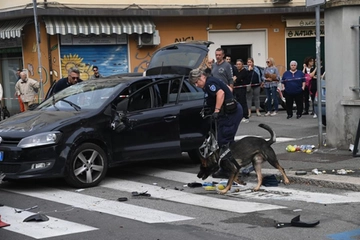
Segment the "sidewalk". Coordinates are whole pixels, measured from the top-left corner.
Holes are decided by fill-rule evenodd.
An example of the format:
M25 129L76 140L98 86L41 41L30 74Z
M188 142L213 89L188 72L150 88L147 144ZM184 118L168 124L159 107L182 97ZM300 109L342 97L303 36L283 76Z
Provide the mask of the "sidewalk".
M334 188L347 190L360 191L360 157L352 157L352 151L340 150L323 147L323 148L315 150L314 152L310 154L301 152L288 152L277 154L277 156L282 167L284 167L290 181L294 183L306 184L320 186L330 188ZM279 171L267 163L263 165L263 174L266 175L272 174L281 175ZM338 170L342 169L347 170L347 174L338 174ZM297 175L300 171L306 171L306 175ZM311 171L317 169L320 173L317 175Z

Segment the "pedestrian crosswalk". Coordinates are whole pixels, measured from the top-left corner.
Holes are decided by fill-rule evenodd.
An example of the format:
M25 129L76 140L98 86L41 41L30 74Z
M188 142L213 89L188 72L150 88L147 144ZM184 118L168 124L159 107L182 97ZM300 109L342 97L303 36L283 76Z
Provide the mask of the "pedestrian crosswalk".
M107 177L97 188L102 191L130 193L135 191L140 192L146 191L151 194L151 198L161 200L170 204L181 204L203 209L216 210L238 214L284 209L288 208L287 201L299 201L317 204L328 204L360 202L360 193L352 192L345 194L334 194L304 191L292 188L292 185L276 187L262 187L262 191L252 193L251 189L256 183L254 182L240 188L241 192L230 192L224 196L219 196L216 192L204 194L205 190L201 188L195 191L191 191L184 186L190 182L201 182L194 173L148 167L143 169L128 167L124 170L128 173L122 178ZM95 196L84 191L66 190L55 187L45 187L41 186L25 187L6 184L0 184L0 193L9 193L66 205L79 210L100 212L116 217L142 222L147 224L181 222L196 220L197 216L189 212L178 212L175 207L171 209L162 209L160 204L155 210L151 205L147 206L146 202L141 206L131 201L120 202L115 199L111 199ZM51 217L48 222L38 223L22 222L25 218L37 212L36 209L15 214L14 206L10 207L7 202L6 206L0 207L1 220L12 225L3 229L19 233L37 239L41 239L75 233L98 231L98 227L81 224L62 219ZM163 182L172 183L176 186L183 186L184 191L176 190L172 187L163 187L153 183L153 178ZM142 181L136 181L125 176L139 176ZM206 182L220 181L209 177Z

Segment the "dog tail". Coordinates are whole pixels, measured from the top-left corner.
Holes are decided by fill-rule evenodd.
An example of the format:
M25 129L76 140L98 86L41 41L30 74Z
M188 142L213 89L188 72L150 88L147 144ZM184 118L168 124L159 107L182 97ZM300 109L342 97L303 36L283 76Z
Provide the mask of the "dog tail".
M276 142L276 136L275 132L267 125L262 123L258 125L260 127L266 130L271 134L271 137L268 141L269 145L270 145Z

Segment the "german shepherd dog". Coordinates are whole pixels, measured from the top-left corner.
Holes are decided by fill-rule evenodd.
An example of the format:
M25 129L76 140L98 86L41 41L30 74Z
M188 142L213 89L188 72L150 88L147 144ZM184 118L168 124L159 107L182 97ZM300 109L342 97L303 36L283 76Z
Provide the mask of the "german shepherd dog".
M263 177L261 171L261 164L267 160L272 166L280 171L283 177L285 185L290 183L290 182L284 170L280 165L273 149L271 146L276 140L276 136L273 130L267 124L259 124L259 127L263 128L271 134L271 137L268 141L262 138L250 136L242 138L242 139L231 144L230 148L232 155L236 162L226 161L222 160L220 163L221 168L230 173L230 176L225 189L219 191L220 194L226 194L231 188L233 181L240 183L242 183L238 180L240 168L252 163L256 173L258 181L257 185L254 189L254 191L258 191L262 184ZM200 171L196 177L201 178L204 180L213 173L218 170L219 166L218 159L219 161L219 150L218 150L207 158L202 158L201 162Z

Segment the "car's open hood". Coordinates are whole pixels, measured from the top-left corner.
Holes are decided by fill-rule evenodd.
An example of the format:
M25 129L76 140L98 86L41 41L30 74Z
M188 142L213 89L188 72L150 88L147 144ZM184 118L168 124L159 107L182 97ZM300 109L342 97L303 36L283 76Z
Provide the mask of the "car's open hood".
M65 111L38 111L27 111L13 116L0 122L0 136L7 135L6 133L13 133L11 134L20 133L35 133L47 131L51 131L68 122L76 119L85 112Z
M149 65L146 71L147 76L153 75L164 74L173 74L188 75L191 70L205 65L208 51L208 47L211 42L197 41L192 42L176 43L161 48L154 53L149 63Z

